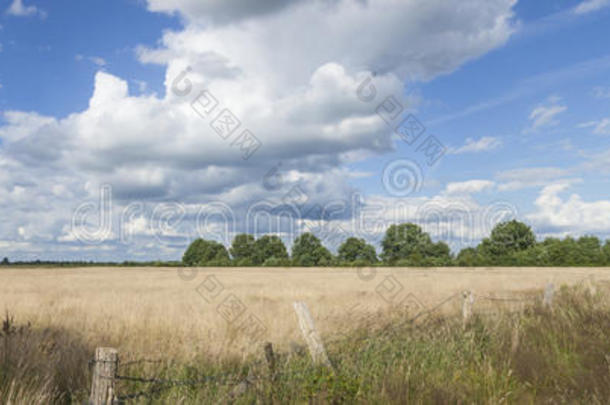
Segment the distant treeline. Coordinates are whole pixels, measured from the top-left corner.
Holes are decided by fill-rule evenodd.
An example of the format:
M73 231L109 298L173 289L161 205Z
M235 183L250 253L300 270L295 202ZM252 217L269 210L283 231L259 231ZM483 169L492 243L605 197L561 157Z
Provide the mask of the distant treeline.
M378 256L374 247L361 238L349 237L341 244L336 255L332 254L315 235L308 233L302 234L294 240L290 256L281 238L275 236L265 235L258 239L248 234L237 235L228 250L220 243L199 238L190 244L183 257L183 265L188 266L326 266L412 266L416 267L439 266L610 266L610 240L603 244L596 236L584 236L577 239L568 237L564 239L548 238L542 241L537 241L532 229L522 222L512 220L495 225L489 237L483 239L478 246L464 249L454 256L445 242L433 242L430 236L417 225L410 223L389 226L382 241L382 253Z
M454 255L444 241L435 242L416 224L408 223L389 226L382 241L382 252L378 255L374 247L361 238L349 237L339 247L336 255L331 253L313 233L303 233L295 239L290 254L281 239L274 235L266 235L257 239L251 234L237 234L228 250L223 244L212 240L198 239L192 242L183 255L182 261L110 262L75 261L27 261L11 262L6 257L0 264L6 266L41 267L83 267L92 266L149 267L208 266L212 267L235 266L243 267L254 266L282 267L293 266L309 267L344 266L389 266L412 267L457 266L610 266L610 239L604 243L594 236L584 236L577 239L569 237L563 239L553 238L538 241L530 227L522 222L512 220L495 225L489 237L483 239L478 246L466 248Z
M0 266L21 267L182 267L183 265L181 261L146 261L138 262L134 261L112 262L80 261L55 261L43 260L21 261L11 261L6 257L0 262Z

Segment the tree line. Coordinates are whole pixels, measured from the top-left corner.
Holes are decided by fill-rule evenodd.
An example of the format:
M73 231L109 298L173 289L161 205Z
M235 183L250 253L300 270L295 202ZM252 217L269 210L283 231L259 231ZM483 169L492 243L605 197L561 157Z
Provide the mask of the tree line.
M267 234L257 239L252 235L242 234L235 236L229 249L220 243L200 238L192 242L184 254L182 262L186 266L266 266L273 267L296 266L401 266L548 266L610 266L610 239L603 244L596 236L584 236L577 239L567 237L563 239L547 238L542 241L537 241L532 229L522 222L511 220L496 225L489 236L483 239L477 246L463 249L455 256L444 241L433 242L429 234L423 231L420 226L410 223L391 225L386 231L381 244L382 250L378 256L374 247L361 238L349 237L339 247L336 255L332 254L313 233L303 233L295 239L290 254L280 237Z

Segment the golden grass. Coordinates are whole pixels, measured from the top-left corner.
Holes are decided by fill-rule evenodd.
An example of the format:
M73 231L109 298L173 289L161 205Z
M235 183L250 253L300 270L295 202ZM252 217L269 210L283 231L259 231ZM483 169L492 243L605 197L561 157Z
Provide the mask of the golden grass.
M448 296L467 289L479 294L510 297L541 290L547 282L570 285L579 283L592 273L597 281L610 280L610 268L481 268L477 269L455 268L421 269L381 268L361 271L361 278L353 268L298 268L276 269L250 268L200 268L193 280L185 281L175 268L107 268L45 269L9 268L0 271L0 310L7 310L20 323L30 322L38 328L54 328L73 332L86 347L113 346L118 348L123 360L140 357L190 360L204 353L214 358L230 355L245 356L261 349L236 328L218 313L217 307L227 296L234 294L246 307L245 317L251 313L259 318L267 329L261 340L272 342L281 349L293 342L302 343L291 302L301 299L308 304L323 336L329 337L346 333L358 325L361 318L387 319L397 312L394 305L385 301L376 291L390 288L393 280L398 280L404 288L399 297L411 294L427 308L433 307ZM209 303L196 291L199 285L211 276L221 283L225 289ZM441 312L459 309L460 300L453 300L440 308ZM480 310L487 304L481 302L476 304Z

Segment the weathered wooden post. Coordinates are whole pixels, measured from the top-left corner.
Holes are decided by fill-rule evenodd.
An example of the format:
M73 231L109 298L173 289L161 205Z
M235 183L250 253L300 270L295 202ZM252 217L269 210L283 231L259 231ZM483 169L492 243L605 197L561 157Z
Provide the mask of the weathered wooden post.
M264 345L265 356L266 360L269 370L270 374L272 377L275 375L276 363L275 355L273 349L272 343L268 342Z
M554 289L554 284L552 283L548 283L545 288L543 302L543 306L546 307L551 308L553 303Z
M470 319L472 315L474 300L474 294L470 291L465 291L462 293L463 299L462 311L463 319L463 326L465 327Z
M316 363L320 363L325 365L330 368L333 368L329 360L321 338L317 330L316 330L313 318L307 306L304 302L294 302L293 306L297 315L301 331L308 346L312 360Z
M95 352L93 375L89 403L91 405L107 405L112 404L115 394L115 383L114 379L118 368L118 351L113 348L108 348L98 347Z

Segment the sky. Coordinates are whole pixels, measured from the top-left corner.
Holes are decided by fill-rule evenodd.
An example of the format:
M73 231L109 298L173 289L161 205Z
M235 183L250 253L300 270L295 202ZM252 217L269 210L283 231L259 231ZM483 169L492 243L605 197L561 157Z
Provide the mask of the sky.
M445 240L454 251L477 244L497 223L515 218L530 225L539 238L590 235L610 237L610 0L559 0L551 2L504 0L226 0L102 0L76 1L0 0L0 256L16 260L179 260L188 243L199 236L229 244L236 233L277 234L288 244L301 232L315 232L332 251L348 236L364 237L378 248L386 228L393 223L417 222L435 240Z

